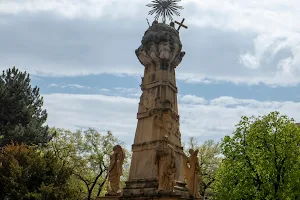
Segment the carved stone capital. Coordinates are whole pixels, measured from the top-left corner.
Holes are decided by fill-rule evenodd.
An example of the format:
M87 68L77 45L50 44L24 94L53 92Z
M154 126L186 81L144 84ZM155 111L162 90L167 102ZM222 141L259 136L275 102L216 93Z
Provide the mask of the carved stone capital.
M158 66L163 70L167 70L171 67L175 68L179 65L181 61L185 54L186 53L181 51L182 45L177 31L172 27L166 24L161 23L152 25L146 32L142 40L142 44L135 52L138 58L142 65L146 67L151 65Z

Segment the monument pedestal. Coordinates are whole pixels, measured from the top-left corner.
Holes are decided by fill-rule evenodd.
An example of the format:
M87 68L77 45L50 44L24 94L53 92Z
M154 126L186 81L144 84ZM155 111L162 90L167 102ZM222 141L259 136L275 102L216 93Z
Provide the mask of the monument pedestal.
M189 193L186 188L184 183L180 182L177 181L174 187L174 191L173 192L157 191L158 184L156 179L151 179L153 180L142 180L128 181L126 182L126 186L123 190L123 195L118 199L123 200L159 200L192 200L204 200L201 198L194 198L189 195Z
M120 200L120 197L118 196L107 196L103 197L96 197L96 200Z
M172 192L168 193L164 192L165 193L159 193L148 195L137 195L127 196L123 196L118 199L123 200L203 200L203 198L199 198L185 197L181 195L182 194L176 192Z
M189 197L189 195L188 191L185 186L185 184L177 181L175 182L174 191L174 192L157 192L158 184L156 179L149 179L147 180L138 180L132 181L134 180L128 181L127 180L126 185L123 189L123 194L122 196L130 197L131 196L137 196L141 195L150 196L160 194L160 195L165 194L170 195L168 194L173 194L180 195L185 197Z

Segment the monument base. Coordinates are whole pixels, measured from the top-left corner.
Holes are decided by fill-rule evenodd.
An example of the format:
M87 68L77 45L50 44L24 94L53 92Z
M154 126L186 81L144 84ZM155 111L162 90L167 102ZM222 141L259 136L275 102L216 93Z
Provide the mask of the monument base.
M188 200L201 200L204 198L194 198L190 196L188 191L186 188L184 183L180 182L176 182L176 184L173 192L163 192L165 191L157 192L158 184L156 179L151 180L147 179L149 180L135 180L127 181L126 184L125 188L123 188L123 195L118 199L123 200L175 200L179 200L183 199Z
M140 195L124 196L120 197L120 200L203 200L203 198L199 198L185 197L179 194L173 193L157 193L159 194L147 195Z
M157 191L158 185L157 179L148 179L146 180L134 180L128 181L127 180L126 185L123 189L123 195L121 196L132 196L141 195L152 196L153 194L157 194L162 193ZM185 183L184 183L177 181L176 180L174 188L174 192L170 192L173 194L179 194L183 196L188 197L189 195L189 193L185 186Z
M94 200L120 200L120 197L118 196L105 196L103 197L96 197L96 199Z
M96 200L203 200L203 198L185 198L178 196L133 196L131 197L96 197Z

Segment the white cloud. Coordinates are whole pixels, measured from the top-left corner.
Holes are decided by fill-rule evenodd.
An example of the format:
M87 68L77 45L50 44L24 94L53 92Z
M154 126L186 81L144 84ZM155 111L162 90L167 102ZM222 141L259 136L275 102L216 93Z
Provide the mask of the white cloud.
M49 87L59 87L59 85L55 83L52 83L47 86Z
M101 17L112 18L126 16L131 16L135 15L139 11L141 6L145 4L145 1L137 0L84 0L86 1L78 0L24 0L20 1L16 0L12 0L8 1L0 1L0 13L9 14L16 14L22 12L54 12L65 17L70 18L86 17L95 18L103 18Z
M207 102L204 98L195 96L196 95L186 95L182 96L179 96L179 102L180 102L188 104L205 104Z
M240 63L251 69L257 69L260 65L259 61L256 57L252 55L248 52L244 54L241 54L240 57Z
M67 87L76 88L81 89L86 87L78 84L69 84L65 87Z
M111 90L106 88L101 88L100 91L103 92L109 92Z
M58 94L49 94L44 96L44 106L47 110L48 114L48 118L47 123L52 126L74 130L81 128L85 129L89 127L95 128L103 132L110 130L117 136L127 143L132 141L127 139L128 138L133 139L136 126L136 116L138 101L137 99L129 98L118 96L92 95Z
M238 32L242 34L249 33L253 33L257 35L253 41L253 45L254 49L242 49L240 56L237 57L237 61L250 69L244 69L250 73L246 74L239 73L240 79L235 75L230 76L211 74L205 74L206 77L214 77L218 80L232 81L236 83L244 82L252 84L257 84L261 82L271 85L294 85L300 82L299 78L300 74L300 36L299 34L300 28L297 24L300 17L300 1L296 0L273 0L251 1L227 0L223 1L215 0L204 1L192 0L185 1L186 6L192 3L195 5L192 13L189 17L189 24L202 27L213 27L220 30ZM291 54L281 58L277 62L276 56L280 57L282 51L289 50ZM231 66L227 66L229 72L234 72L236 67ZM282 64L287 71L282 70Z
M84 88L86 89L90 87L86 87L79 84L62 84L52 83L48 85L48 87L52 87L67 88L85 89Z
M137 98L117 96L95 95L55 94L44 95L44 105L48 112L48 125L53 126L71 129L93 127L103 132L110 130L130 146L133 140L137 122L136 117L139 99ZM204 98L191 95L185 95L186 101L179 104L179 110L181 129L183 138L194 136L198 137L200 141L210 139L220 140L225 135L231 134L235 126L243 115L250 116L254 115L256 116L263 115L275 110L294 118L296 121L300 121L300 102L284 102L268 101L264 102L248 99L236 99L232 97L221 97L205 102Z
M141 89L135 88L128 88L120 87L116 87L113 89L117 91L116 92L120 95L123 95L135 97L139 97L140 96L142 92Z
M183 68L179 70L181 75L179 79L189 82L208 83L219 81L230 81L236 83L244 83L253 84L264 83L270 85L294 85L300 83L300 27L297 22L300 17L300 0L271 0L251 1L229 0L185 0L180 3L186 8L181 12L190 28L182 31L183 48L189 49L183 63ZM133 53L129 55L129 49L137 48L139 44L133 42L131 37L136 37L135 41L139 41L146 26L147 8L148 0L87 0L83 1L77 0L12 0L8 1L0 1L0 14L5 14L5 19L0 19L0 28L10 26L9 16L14 17L24 14L33 13L37 16L44 14L55 14L61 17L51 17L51 23L39 21L35 24L35 29L27 29L42 31L36 27L43 23L46 28L49 24L65 24L54 28L63 29L54 40L62 46L56 45L54 51L49 44L53 40L41 41L37 40L33 33L23 34L34 39L24 38L25 44L21 43L19 37L20 46L39 44L38 47L53 52L40 56L33 52L29 56L24 53L19 55L16 48L11 55L1 53L0 57L1 63L0 67L15 65L27 70L31 73L49 76L73 76L106 73L131 75L136 76L141 75L142 71ZM207 31L208 27L218 31L223 37L218 40L211 40L210 43L215 45L214 49L210 52L211 45L201 46L202 42L214 35L209 33L200 38L196 38L200 31ZM230 37L252 35L242 39L251 41L250 45L243 46ZM81 20L99 21L102 30L95 29L95 24L84 26ZM108 40L113 37L118 41L116 45L111 44L107 45L102 41L98 43L95 42L100 35L112 43L116 41ZM204 53L207 49L209 54L199 61L195 52ZM62 40L66 34L71 34L75 38L80 36L81 40L72 41L71 37ZM104 45L106 54L102 52L97 53L102 49L93 48L98 45ZM100 62L110 56L109 63ZM67 61L56 59L61 57L67 56ZM13 48L10 42L4 49ZM185 67L186 58L192 61ZM58 55L54 54L56 50L63 51ZM67 29L75 25L79 29ZM51 30L48 34L55 35ZM220 60L214 63L210 60ZM107 26L114 25L115 29ZM94 40L89 44L88 39ZM65 54L72 54L70 58ZM12 33L19 32L13 29ZM218 70L225 67L227 70ZM119 57L114 59L116 53ZM23 22L28 22L25 17ZM130 44L125 43L130 39ZM19 27L18 23L13 27ZM76 54L80 50L80 56ZM187 56L193 53L193 57ZM149 17L150 21L154 17ZM108 24L103 24L104 20ZM98 58L99 54L102 58Z

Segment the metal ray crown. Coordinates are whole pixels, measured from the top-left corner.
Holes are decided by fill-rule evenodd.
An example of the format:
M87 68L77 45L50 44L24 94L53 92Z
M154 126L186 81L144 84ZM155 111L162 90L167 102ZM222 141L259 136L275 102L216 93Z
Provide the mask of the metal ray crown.
M153 0L152 3L148 4L147 5L147 6L152 8L149 12L148 14L151 15L155 14L155 20L158 20L160 16L162 19L163 23L165 23L167 18L169 18L170 21L173 21L173 15L180 16L180 13L177 11L183 9L183 7L176 4L182 0Z

